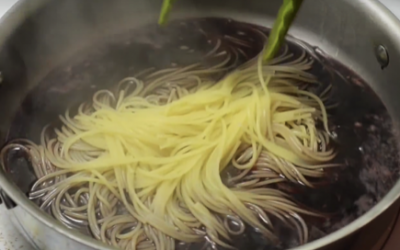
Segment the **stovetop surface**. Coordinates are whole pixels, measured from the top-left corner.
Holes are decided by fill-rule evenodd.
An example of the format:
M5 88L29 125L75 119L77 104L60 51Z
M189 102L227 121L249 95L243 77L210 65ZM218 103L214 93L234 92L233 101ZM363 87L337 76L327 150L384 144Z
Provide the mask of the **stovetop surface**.
M400 217L399 215L400 201L398 206L394 207L374 223L365 228L355 237L355 241L349 246L348 250L396 250L400 249L400 222ZM6 209L3 205L0 205L0 250L30 250L34 249L30 245L16 229L11 221ZM379 0L385 5L400 19L400 0ZM19 0L0 0L0 19L15 3Z

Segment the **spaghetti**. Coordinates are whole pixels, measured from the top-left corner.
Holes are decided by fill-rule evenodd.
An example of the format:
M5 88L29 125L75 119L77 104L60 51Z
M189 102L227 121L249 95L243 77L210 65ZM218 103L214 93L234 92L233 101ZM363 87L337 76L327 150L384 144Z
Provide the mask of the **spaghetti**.
M81 105L76 115L71 116L68 111L60 119L64 125L58 128L47 127L43 130L39 145L27 140L15 140L10 146L18 144L29 153L38 180L32 188L30 198L68 227L85 229L97 239L122 249L144 249L171 250L175 248L176 241L197 242L206 239L209 243L231 248L230 237L244 233L246 224L255 228L271 241L277 241L270 217L275 217L296 228L302 243L308 240L308 228L301 216L318 214L301 208L286 194L274 188L274 184L281 182L294 182L309 186L313 185L310 179L323 177L325 168L338 166L330 163L336 152L330 147L327 112L321 98L301 88L305 85L318 84L316 78L308 72L314 62L303 53L298 59L287 60L290 56L285 54L264 65L260 56L219 80L215 79L228 68L229 54L213 67L205 67L200 64L145 73L138 77L129 77L119 82L117 91L101 90L94 94L92 101ZM237 174L224 180L220 173L228 169L237 169ZM221 58L221 54L213 52L211 58ZM11 147L4 147L3 154Z

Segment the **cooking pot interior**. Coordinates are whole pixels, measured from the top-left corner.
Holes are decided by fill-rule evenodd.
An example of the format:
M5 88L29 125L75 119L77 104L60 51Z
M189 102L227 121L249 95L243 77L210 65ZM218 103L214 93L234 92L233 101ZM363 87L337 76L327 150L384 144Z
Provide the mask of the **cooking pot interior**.
M206 54L218 45L221 52L229 53L239 47L241 52L229 63L236 67L257 56L263 48L264 41L261 34L268 34L271 21L281 1L193 1L187 0L179 2L173 12L173 20L165 27L158 27L155 22L161 1L109 1L105 0L91 1L59 0L55 1L42 1L26 6L33 13L15 24L15 29L5 41L0 54L1 83L0 88L0 112L4 115L0 127L0 139L5 143L18 138L25 138L38 142L41 130L47 125L59 126L58 116L63 114L69 109L73 115L79 104L90 99L94 92L101 89L113 89L120 80L128 76L133 76L147 68L159 69L185 66L198 62L209 63L204 59ZM399 104L392 99L387 99L394 87L388 87L386 81L396 76L390 63L385 79L373 53L373 44L366 45L362 39L368 33L351 29L359 23L346 14L353 5L345 1L321 1L311 3L307 1L286 44L288 51L296 58L304 53L315 60L312 71L322 84L309 90L319 95L331 86L329 100L330 128L338 148L338 154L334 161L343 163L343 167L332 171L322 183L313 188L297 185L281 185L277 187L291 195L298 202L324 214L322 218L305 218L311 234L310 240L319 239L347 225L365 213L382 199L398 180L399 168L395 116L389 112ZM261 248L266 249L284 249L299 245L294 229L278 224L275 229L282 242L278 247L272 245L251 229L235 240L239 249ZM36 178L25 155L17 149L3 156L11 179L26 195ZM326 21L332 12L342 14L346 20L342 24L336 17ZM307 21L311 16L316 22L323 19L325 27L315 27L315 23ZM368 52L363 61L359 56L368 45ZM344 27L341 31L336 25ZM375 72L375 77L369 77Z

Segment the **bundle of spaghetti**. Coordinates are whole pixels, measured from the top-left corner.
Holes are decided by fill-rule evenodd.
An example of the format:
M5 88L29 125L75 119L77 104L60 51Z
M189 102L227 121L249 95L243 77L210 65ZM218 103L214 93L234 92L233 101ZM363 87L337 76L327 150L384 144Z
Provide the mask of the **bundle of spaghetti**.
M313 62L302 55L299 59L284 63L286 57L278 58L267 66L262 63L261 58L245 65L219 80L214 77L226 69L227 60L213 67L204 67L198 64L182 68L168 69L146 74L141 78L130 77L121 81L117 91L101 90L94 94L92 102L82 104L75 115L71 117L68 110L64 116L59 116L64 126L54 129L44 128L39 145L27 141L23 142L30 154L38 180L32 189L31 198L39 201L42 208L52 213L54 217L69 227L88 226L90 234L108 244L115 245L122 249L175 249L175 240L186 242L196 242L205 239L212 244L228 247L231 236L243 233L246 224L258 229L268 239L276 241L270 216L276 217L298 229L301 243L307 241L308 229L300 214L316 215L316 213L299 207L288 195L267 185L283 181L299 182L312 187L307 177L318 178L324 176L324 169L337 165L328 163L335 157L335 150L329 146L328 118L324 104L318 96L300 88L305 84L318 84L316 78L308 72ZM225 182L220 173L228 168L235 168L240 172Z

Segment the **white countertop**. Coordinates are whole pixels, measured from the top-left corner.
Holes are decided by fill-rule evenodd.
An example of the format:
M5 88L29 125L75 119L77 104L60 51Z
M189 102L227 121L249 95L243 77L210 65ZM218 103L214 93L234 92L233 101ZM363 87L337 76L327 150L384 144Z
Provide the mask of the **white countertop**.
M387 6L397 17L400 17L400 0L380 0L383 4Z
M14 227L9 218L3 205L0 205L0 250L32 250L29 244ZM381 2L385 4L396 16L400 17L400 0L381 0ZM0 0L0 18L18 1L16 0Z
M13 5L18 1L16 0L0 0L0 17L2 17L11 7Z

